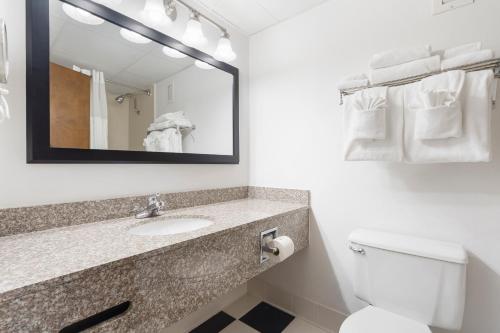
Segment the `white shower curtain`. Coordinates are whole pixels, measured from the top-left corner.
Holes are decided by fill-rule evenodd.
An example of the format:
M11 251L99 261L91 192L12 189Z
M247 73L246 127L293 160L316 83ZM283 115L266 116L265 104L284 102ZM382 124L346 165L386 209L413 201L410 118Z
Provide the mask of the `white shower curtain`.
M108 149L108 119L107 100L105 82L104 73L96 70L92 70L91 92L90 129L90 149Z

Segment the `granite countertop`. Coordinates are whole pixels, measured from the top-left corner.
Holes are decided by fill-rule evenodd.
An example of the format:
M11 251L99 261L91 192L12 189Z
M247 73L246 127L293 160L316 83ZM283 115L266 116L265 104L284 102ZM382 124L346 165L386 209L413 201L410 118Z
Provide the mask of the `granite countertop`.
M164 236L139 236L128 234L128 230L137 225L156 220L154 219L138 220L132 217L104 221L10 236L0 238L0 296L21 291L23 288L109 263L132 257L139 259L154 254L159 250L164 251L179 246L184 246L188 241L238 228L250 223L308 208L306 204L254 199L243 199L214 204L167 211L160 218L168 216L196 216L208 218L214 222L211 226L191 232L181 234Z

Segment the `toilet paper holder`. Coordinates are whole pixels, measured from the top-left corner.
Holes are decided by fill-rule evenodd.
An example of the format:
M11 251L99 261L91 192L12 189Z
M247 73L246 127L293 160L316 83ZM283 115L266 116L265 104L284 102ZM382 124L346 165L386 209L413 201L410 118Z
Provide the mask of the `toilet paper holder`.
M260 262L261 264L269 260L270 258L268 254L269 253L274 254L272 255L278 256L279 254L279 249L277 248L271 247L269 246L269 242L276 238L277 238L277 233L278 229L277 228L274 228L261 232L260 237L260 245L261 249L260 254Z

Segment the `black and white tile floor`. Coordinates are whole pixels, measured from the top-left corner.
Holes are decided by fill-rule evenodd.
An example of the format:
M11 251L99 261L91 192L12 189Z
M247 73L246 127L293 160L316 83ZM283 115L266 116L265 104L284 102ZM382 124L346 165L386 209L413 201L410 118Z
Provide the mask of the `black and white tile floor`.
M245 296L209 319L199 326L191 331L191 333L291 333L327 333L327 332L303 320L285 312L269 304L259 300L251 296Z

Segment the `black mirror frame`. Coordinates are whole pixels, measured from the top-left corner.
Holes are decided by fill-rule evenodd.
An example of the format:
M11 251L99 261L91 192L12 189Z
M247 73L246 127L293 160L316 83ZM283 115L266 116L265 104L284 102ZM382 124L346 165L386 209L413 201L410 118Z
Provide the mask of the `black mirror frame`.
M88 0L59 0L83 9L116 25L136 32L158 43L178 50L196 59L203 61L232 75L233 81L233 155L223 155L171 153L131 151L50 148L50 71L49 0L26 0L26 40L27 56L26 60L27 92L27 163L81 163L96 164L100 163L173 164L239 164L239 70L229 64L217 61L212 57L198 50L185 45L175 39L164 34L107 7Z

